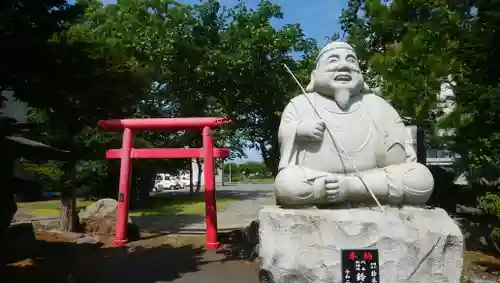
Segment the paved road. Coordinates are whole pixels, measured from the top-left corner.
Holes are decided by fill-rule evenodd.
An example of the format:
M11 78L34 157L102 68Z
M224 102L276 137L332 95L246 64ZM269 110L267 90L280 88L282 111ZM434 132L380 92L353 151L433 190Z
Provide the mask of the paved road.
M260 208L265 205L273 205L275 203L272 184L239 184L237 185L219 186L216 190L217 197L228 197L235 198L239 200L228 207L223 211L218 211L218 227L219 231L229 230L246 227L253 221L257 219ZM205 233L205 215L196 215L178 214L171 216L145 216L131 217L133 222L139 226L141 230L154 233L168 233L194 235ZM43 226L50 225L57 225L58 215L39 217L25 217L20 209L13 222L22 221L35 221ZM168 196L185 195L189 193L188 188L174 191L167 191L161 194Z
M218 221L220 229L228 229L245 227L258 218L259 212L262 206L275 204L275 200L273 192L273 188L271 184L251 184L247 185L242 185L231 188L227 188L227 193L242 192L247 196L241 201L235 203L227 208L223 211L218 213ZM219 194L224 194L225 190L221 190Z
M223 231L246 227L253 221L257 219L261 207L265 205L273 205L275 203L272 184L237 184L239 185L224 186L218 187L216 191L217 197L228 197L235 198L239 200L225 209L226 210L217 212L218 227L219 231ZM174 216L150 216L132 217L132 222L136 223L142 230L157 233L169 233L191 235L205 234L205 215L188 215L178 214ZM167 191L162 194L171 196L188 194L189 190L185 190Z
M263 183L247 184L240 184L234 183L232 184L223 186L219 185L216 186L216 191L221 193L228 192L240 191L251 192L272 192L272 184ZM174 191L167 190L159 194L185 194L189 192L189 188L183 188L185 189L173 190ZM204 191L204 187L202 186L200 191ZM157 193L153 195L158 195Z

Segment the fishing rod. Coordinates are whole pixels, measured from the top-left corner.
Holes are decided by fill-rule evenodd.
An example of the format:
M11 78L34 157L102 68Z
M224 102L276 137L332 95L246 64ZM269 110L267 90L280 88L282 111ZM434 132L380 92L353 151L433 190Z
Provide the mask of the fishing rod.
M325 128L330 137L335 144L337 144L340 149L351 164L355 171L356 171L355 176L361 181L363 185L367 190L382 212L385 212L385 210L373 192L367 185L362 178L359 170L353 161L351 156L347 152L343 146L334 138L333 134L325 123ZM307 95L305 90L297 78L293 73L289 67L284 63L283 64L284 66L288 73L289 73L300 88L306 99L311 106L315 113L320 119L324 121L319 112L314 105Z

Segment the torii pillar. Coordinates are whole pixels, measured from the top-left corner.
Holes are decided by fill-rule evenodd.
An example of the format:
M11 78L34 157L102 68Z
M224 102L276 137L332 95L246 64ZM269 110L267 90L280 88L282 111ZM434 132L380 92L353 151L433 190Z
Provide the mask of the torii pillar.
M206 221L206 243L205 245L207 249L217 249L220 245L217 238L217 217L215 191L214 158L229 157L229 150L222 148L214 148L213 138L211 134L213 129L232 122L228 119L219 117L194 117L192 118L159 118L137 119L105 120L98 121L98 126L104 130L109 131L123 131L122 144L122 148L108 150L106 154L107 159L121 159L119 183L118 203L116 221L116 237L114 241L114 246L124 246L127 242L128 209L130 196L131 159L136 158L203 158L205 195ZM157 148L139 149L133 148L133 141L134 131L182 130L187 129L202 129L203 148Z

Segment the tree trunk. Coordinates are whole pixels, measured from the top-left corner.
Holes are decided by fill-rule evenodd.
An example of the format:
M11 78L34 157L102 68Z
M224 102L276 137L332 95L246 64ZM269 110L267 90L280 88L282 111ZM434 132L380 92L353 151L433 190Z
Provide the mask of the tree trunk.
M61 229L65 231L75 232L77 227L76 195L75 187L76 169L76 161L69 161L64 163L62 167L64 174L61 185Z
M201 159L196 159L197 166L198 170L198 175L196 187L196 192L199 192L201 189L201 178L203 177L202 172L202 164L200 160Z
M189 189L190 194L192 194L194 190L193 177L193 167L192 160L191 158L189 165Z
M216 163L218 166L216 167L219 173L220 173L221 187L224 186L225 182L225 178L224 167L225 162L222 159L221 161ZM220 167L220 172L219 169L219 165Z
M421 127L417 126L416 136L417 148L417 162L426 165L426 155L425 136L425 130Z

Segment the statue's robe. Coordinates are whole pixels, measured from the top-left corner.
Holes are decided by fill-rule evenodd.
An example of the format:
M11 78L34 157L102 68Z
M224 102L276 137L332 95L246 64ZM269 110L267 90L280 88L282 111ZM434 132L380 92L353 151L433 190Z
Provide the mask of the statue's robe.
M372 94L365 94L354 99L350 109L344 112L332 101L315 93L309 93L305 95L299 95L291 100L283 112L279 130L279 136L281 156L279 166L278 180L282 171L292 167L301 169L302 174L286 174L286 183L301 182L311 182L318 178L331 174L355 174L357 169L360 173L369 172L366 176L367 181L376 188L381 188L376 192L385 191L394 203L404 203L404 195L409 193L414 200L406 199L410 202L425 202L432 191L433 181L429 182L428 169L416 162L416 155L405 126L401 118L392 106L379 96ZM333 136L333 140L326 129L322 141L311 141L301 140L297 135L296 130L300 122L306 120L318 121L322 120ZM423 174L424 182L419 181L418 174ZM418 197L412 196L416 193Z

